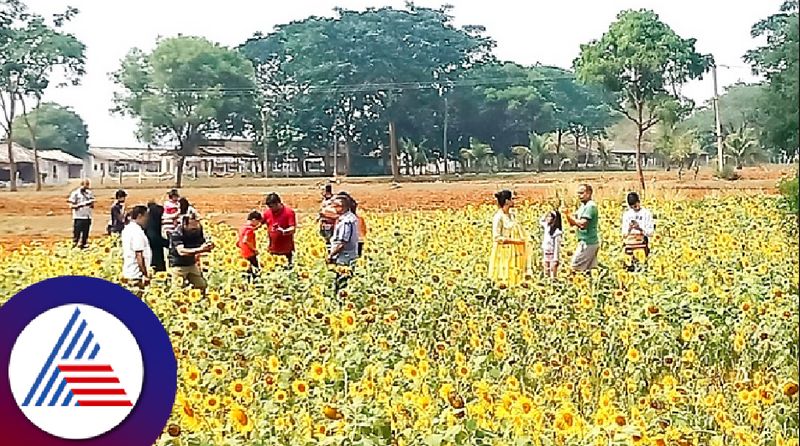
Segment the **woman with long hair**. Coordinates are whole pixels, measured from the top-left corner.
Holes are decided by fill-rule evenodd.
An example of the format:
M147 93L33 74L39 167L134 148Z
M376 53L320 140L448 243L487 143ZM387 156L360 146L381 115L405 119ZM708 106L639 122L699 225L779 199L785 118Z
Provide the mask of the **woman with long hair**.
M494 195L497 200L498 210L494 215L492 227L493 245L489 261L489 276L497 285L514 286L522 282L526 275L531 275L530 247L527 242L528 236L520 224L516 222L511 210L515 206L512 192L508 190L502 190Z

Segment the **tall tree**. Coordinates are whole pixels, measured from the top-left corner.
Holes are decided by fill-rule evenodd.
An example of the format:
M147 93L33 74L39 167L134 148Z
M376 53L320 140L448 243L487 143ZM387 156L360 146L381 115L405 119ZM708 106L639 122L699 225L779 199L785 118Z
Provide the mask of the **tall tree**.
M753 37L766 37L766 44L758 48L748 51L745 55L745 60L752 64L754 72L765 76L768 83L765 96L759 103L763 115L762 126L766 143L782 151L787 155L794 156L800 143L798 136L800 129L800 112L797 107L800 100L800 35L798 17L798 0L787 0L781 5L780 12L760 21L753 26L751 33Z
M0 6L0 104L3 114L0 125L5 132L10 165L10 190L16 190L16 165L11 147L14 140L14 121L20 111L26 113L30 103L39 104L45 91L50 85L50 78L57 71L66 81L58 86L69 84L77 85L84 72L85 56L85 46L74 35L61 31L62 27L78 13L77 9L68 7L65 12L53 15L50 20L40 15L27 11L25 5L17 1L5 1ZM39 172L38 153L35 125L26 125L34 152L34 172L36 180L36 189L41 191L41 176Z
M581 46L581 53L573 63L579 79L587 83L597 82L602 84L610 91L618 94L617 109L636 124L638 131L636 165L641 189L645 190L645 185L641 162L641 144L645 132L659 121L661 108L666 101L681 99L680 88L685 82L702 76L712 64L711 56L698 53L695 49L695 39L685 39L679 36L651 10L627 10L619 13L616 20L602 37Z
M297 125L318 148L321 143L333 147L335 138L344 137L346 147L357 145L373 149L376 145L366 143L378 136L384 141L379 146L393 148L385 157L387 164L396 166L398 132L417 143L428 137L441 105L434 105L439 98L435 83L444 86L458 71L490 56L491 41L482 35L483 29L479 27L454 27L449 6L435 9L419 7L409 2L404 9L385 8L356 11L336 9L334 18L313 17L277 27L271 34L254 36L240 48L256 65L272 59L277 60L283 72L302 88L297 100L304 97L315 104Z
M35 133L37 146L42 149L59 149L79 158L84 158L88 150L88 128L80 116L70 108L54 103L46 102L22 116L18 116L13 123L13 141L21 145L32 149L33 141L25 120L26 116L29 123L37 128Z
M115 105L114 112L135 117L138 121L140 139L162 143L177 142L176 154L178 161L175 186L181 187L185 157L193 154L200 143L208 137L242 135L250 129L258 114L255 98L256 85L253 65L239 53L200 37L181 37L159 40L152 53L146 53L134 47L122 61L120 69L113 74L113 80L123 90L114 94Z

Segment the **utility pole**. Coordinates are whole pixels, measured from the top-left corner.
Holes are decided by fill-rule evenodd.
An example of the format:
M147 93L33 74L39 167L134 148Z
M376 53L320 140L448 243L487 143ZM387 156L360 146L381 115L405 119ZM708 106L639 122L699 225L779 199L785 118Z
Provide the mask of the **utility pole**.
M444 172L446 176L448 173L448 124L449 118L448 99L446 95L444 98L444 116L443 139L443 146L444 168Z
M724 165L723 142L722 128L721 124L718 88L716 64L712 64L712 73L714 93L713 99L715 118L717 143L718 165L719 172L722 172Z
M268 178L269 167L268 152L268 133L267 116L267 112L265 108L262 108L261 112L262 124L262 136L263 154L263 158L264 178Z

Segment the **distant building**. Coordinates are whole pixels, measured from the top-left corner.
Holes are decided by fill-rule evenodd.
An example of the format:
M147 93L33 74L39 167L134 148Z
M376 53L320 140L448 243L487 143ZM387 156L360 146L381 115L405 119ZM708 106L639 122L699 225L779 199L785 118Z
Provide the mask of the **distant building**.
M209 176L232 173L257 173L261 165L259 157L254 150L254 141L250 140L209 139L205 144L201 145L195 150L194 155L185 157L184 172L189 173L196 170L198 174L203 173ZM174 158L167 163L170 172L174 172L177 165L177 155L167 153L168 157Z
M56 185L65 184L71 179L81 178L83 174L83 161L61 150L51 149L49 150L38 150L40 172L43 184L50 185ZM23 184L30 184L35 183L34 151L15 143L11 145L16 167L16 173L18 181ZM5 142L0 149L0 183L9 183L11 176L10 161L8 157L8 152Z
M163 148L133 148L111 147L90 147L88 154L84 162L84 168L87 177L101 178L118 176L120 172L125 173L161 173L168 170L168 165L165 156L169 151Z

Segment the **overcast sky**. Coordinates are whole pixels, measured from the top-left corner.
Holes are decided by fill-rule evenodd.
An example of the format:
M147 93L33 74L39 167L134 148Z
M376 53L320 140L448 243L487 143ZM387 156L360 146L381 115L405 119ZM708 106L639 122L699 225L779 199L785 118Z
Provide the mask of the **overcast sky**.
M81 115L89 127L91 146L141 146L134 137L135 121L109 114L114 87L107 74L117 69L120 60L132 46L150 50L158 36L201 35L229 46L238 45L258 31L267 33L276 25L314 15L330 15L335 6L358 10L370 6L403 6L404 0L291 0L287 1L207 0L147 0L125 1L69 0L26 0L31 10L47 15L62 11L67 4L77 7L81 13L67 28L87 45L87 73L80 86L48 90L45 98L71 107ZM756 80L741 56L758 43L750 37L750 27L758 20L778 11L781 0L559 0L544 1L520 0L452 0L448 2L420 0L416 4L435 7L447 2L456 6L454 12L457 24L481 24L497 43L496 54L499 58L523 64L539 63L569 68L579 51L579 45L602 35L620 10L631 8L651 8L681 36L696 38L698 51L713 54L718 64L732 66L719 69L718 78L721 87L735 82ZM684 87L684 93L700 104L714 94L711 79L708 74L703 80L694 82Z

